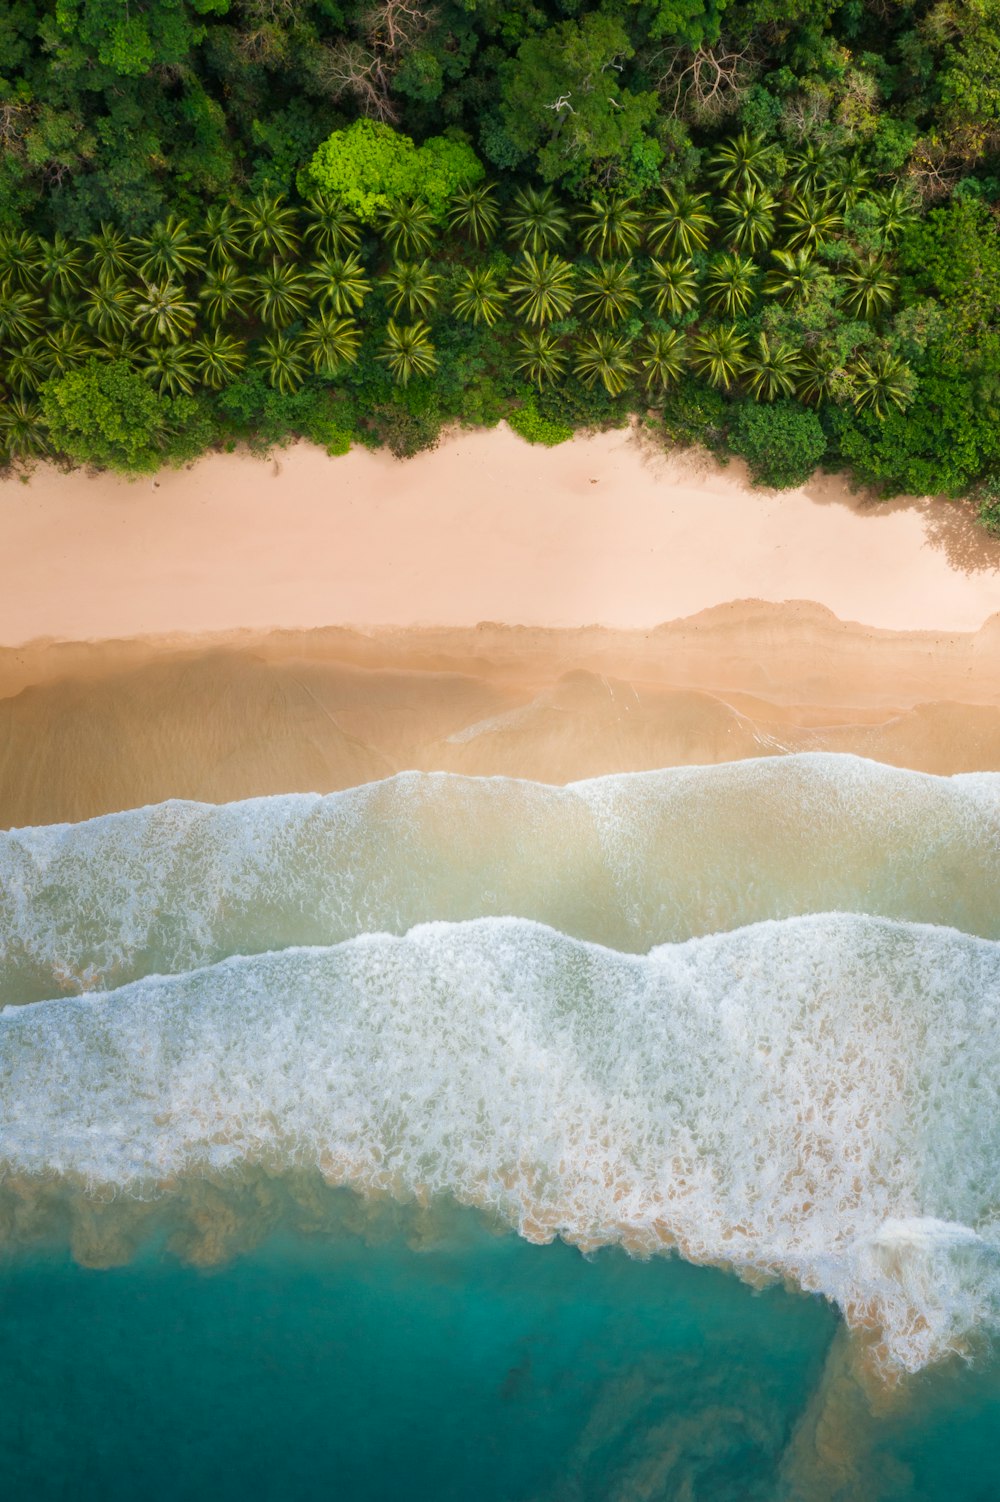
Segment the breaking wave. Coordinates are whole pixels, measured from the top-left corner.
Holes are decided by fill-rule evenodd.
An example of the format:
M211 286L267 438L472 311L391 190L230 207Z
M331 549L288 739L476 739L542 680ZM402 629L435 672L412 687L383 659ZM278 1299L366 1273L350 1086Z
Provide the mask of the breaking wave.
M86 822L0 833L0 999L13 1004L126 983L150 972L181 972L228 957L302 945L331 945L368 931L404 933L419 922L513 915L538 920L576 937L641 954L655 944L810 912L855 911L906 921L941 923L1000 939L1000 773L938 778L838 754L805 754L721 765L609 776L562 788L510 779L411 773L329 795L284 795L219 806L174 801Z
M417 1202L443 1197L483 1208L536 1241L562 1237L586 1249L616 1242L641 1255L674 1248L690 1260L724 1264L749 1279L784 1278L836 1301L851 1326L867 1330L885 1367L914 1370L997 1326L1000 1307L1000 944L943 928L832 913L772 921L629 955L580 941L523 918L420 925L403 937L372 933L335 945L239 957L174 976L150 976L109 992L7 1008L0 1015L0 1178L22 1207L5 1221L12 1237L33 1187L63 1181L90 1195L170 1196L188 1176L222 1176L253 1164L273 1174L318 1171L328 1183ZM656 825L634 810L636 790L662 815L666 779L613 779L560 794L502 784L484 794L579 825L588 809L595 847L608 838L631 786L633 816L618 851L643 832L637 902L652 854L669 870ZM357 823L357 801L283 800L277 831L244 849L243 869L273 882L263 852L282 850L286 870L301 871L308 830L315 839L314 872L341 808ZM204 848L224 849L218 830L254 830L255 804L232 810L176 809L88 827L77 836L110 846L136 828L160 830L161 854L184 830ZM955 799L983 806L981 779L958 789L920 778L908 812L916 838L919 809L955 819ZM411 798L419 784L402 780L367 791L367 799ZM830 769L813 759L798 770L812 800ZM469 787L423 779L423 796L475 797ZM216 943L211 925L192 923L189 911L187 947ZM920 891L897 854L897 902ZM147 893L169 878L147 843ZM643 918L617 906L636 936L658 908L655 894ZM850 771L861 787L877 780L862 764ZM55 859L73 833L53 832ZM287 892L274 920L297 911ZM191 889L209 879L194 863ZM405 857L393 851L397 884Z

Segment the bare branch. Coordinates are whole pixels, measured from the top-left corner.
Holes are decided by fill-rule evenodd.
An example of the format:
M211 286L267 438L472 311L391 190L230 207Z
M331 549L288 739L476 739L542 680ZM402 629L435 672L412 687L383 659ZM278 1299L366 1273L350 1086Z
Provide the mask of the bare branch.
M714 49L703 46L695 50L685 47L664 50L653 60L666 65L656 83L671 115L698 123L711 123L733 111L756 75L759 65L748 46L735 52L721 41Z

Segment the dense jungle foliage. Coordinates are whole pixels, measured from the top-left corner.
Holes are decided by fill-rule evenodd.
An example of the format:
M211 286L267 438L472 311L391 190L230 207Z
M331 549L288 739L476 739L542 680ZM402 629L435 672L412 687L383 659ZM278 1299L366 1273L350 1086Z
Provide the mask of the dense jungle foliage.
M578 426L619 424L637 412L669 439L741 452L764 484L795 484L820 464L845 467L886 492L976 493L986 522L1000 527L1000 244L1000 0L439 0L8 0L0 12L0 458L19 463L45 453L136 472L238 440L264 447L299 433L340 453L357 440L407 454L431 444L445 421L491 424L506 416L526 438L555 443Z

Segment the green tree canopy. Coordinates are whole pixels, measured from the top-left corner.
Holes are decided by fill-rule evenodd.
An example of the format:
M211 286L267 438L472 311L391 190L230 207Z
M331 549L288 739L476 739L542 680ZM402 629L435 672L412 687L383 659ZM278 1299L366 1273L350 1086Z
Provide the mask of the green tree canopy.
M170 400L160 395L125 361L102 361L92 358L85 365L43 386L42 405L54 448L81 464L93 464L128 473L154 472L163 461L162 440L172 418Z
M522 155L535 154L539 172L549 182L568 177L582 183L598 163L623 170L657 112L657 96L653 91L633 92L623 84L623 68L635 53L622 22L606 12L591 12L576 20L567 20L522 43L515 58L502 68L502 119L506 134ZM651 137L646 144L658 149Z
M382 123L362 118L346 129L334 132L315 152L299 183L306 195L321 193L346 207L365 223L371 224L379 214L405 198L424 202L439 222L444 221L453 193L482 179L486 171L467 142L442 136L433 137L417 147L411 138Z

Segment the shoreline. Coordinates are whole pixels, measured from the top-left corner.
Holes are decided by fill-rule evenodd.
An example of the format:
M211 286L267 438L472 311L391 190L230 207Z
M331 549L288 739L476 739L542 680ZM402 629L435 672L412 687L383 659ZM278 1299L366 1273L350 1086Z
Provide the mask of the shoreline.
M17 647L44 639L71 642L346 626L363 631L421 627L472 628L486 620L532 628L571 629L590 623L617 631L646 631L734 600L812 601L844 620L893 631L975 632L1000 608L1000 544L977 528L967 508L945 501L876 502L851 492L842 477L818 475L798 491L753 490L738 462L724 467L704 455L662 452L632 429L578 436L554 449L531 447L502 426L494 430L455 433L437 449L405 461L359 449L336 459L301 442L265 461L238 454L212 454L189 468L135 481L40 466L30 481L0 483L0 646Z
M411 770L512 777L556 784L612 773L720 763L798 751L841 751L920 771L944 774L1000 768L1000 613L977 633L892 632L841 621L821 605L731 602L647 632L506 627L285 631L0 649L0 827L69 822L174 798L219 803L278 793L330 792Z

